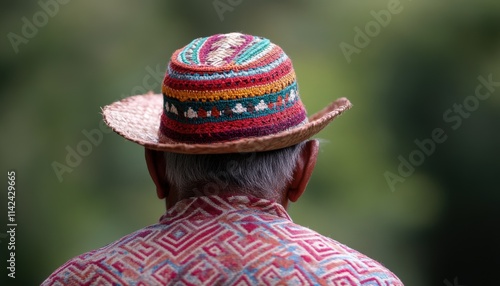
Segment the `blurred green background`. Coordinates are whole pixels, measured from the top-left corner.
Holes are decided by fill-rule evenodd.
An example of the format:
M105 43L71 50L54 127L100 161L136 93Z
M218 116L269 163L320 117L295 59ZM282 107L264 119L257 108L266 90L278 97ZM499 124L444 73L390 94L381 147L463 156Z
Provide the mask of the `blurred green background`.
M500 1L375 0L357 1L264 1L260 0L118 1L41 0L4 2L0 14L2 41L0 55L1 166L3 186L7 185L7 171L15 169L17 186L16 201L16 280L6 277L7 239L5 235L7 195L6 186L0 197L3 224L0 228L0 285L38 285L55 269L72 257L107 244L137 229L156 222L164 211L163 203L157 199L143 159L143 149L100 127L100 108L123 97L144 92L149 89L160 92L159 80L173 51L197 37L236 31L266 37L282 47L293 60L304 103L311 114L338 97L347 96L355 106L320 134L323 143L318 165L304 197L289 210L294 221L335 239L381 262L399 276L406 285L497 285L498 231L500 223L500 192L497 183L500 167L500 92L495 92L495 83L480 92L493 91L488 99L476 100L475 94L479 76L500 83ZM421 158L415 141L431 138L436 127L442 129L446 140ZM79 149L86 154L78 161L66 162L68 152ZM69 166L58 178L53 163ZM89 145L85 132L94 132L97 142ZM401 166L401 160L411 162L415 171Z

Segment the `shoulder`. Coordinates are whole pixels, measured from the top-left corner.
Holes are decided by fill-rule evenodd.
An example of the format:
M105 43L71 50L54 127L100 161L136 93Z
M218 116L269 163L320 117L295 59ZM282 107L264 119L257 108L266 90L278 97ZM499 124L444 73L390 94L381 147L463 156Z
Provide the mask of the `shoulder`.
M317 232L306 227L291 223L280 225L280 229L286 240L287 248L293 250L293 254L299 266L310 272L314 273L317 278L317 282L323 285L343 285L343 283L349 284L355 281L361 285L372 283L376 285L403 285L397 276L379 262L365 255L354 249L331 238L322 235Z
M69 260L52 273L41 285L43 286L50 285L92 285L96 284L100 285L102 281L106 286L110 283L114 285L128 285L127 280L135 278L127 276L133 272L129 270L135 267L131 262L129 258L134 255L135 249L139 249L140 241L151 235L155 235L158 231L159 225L154 225L137 231L103 247L77 256Z
M80 255L69 260L52 273L41 285L79 285L92 282L96 280L96 276L106 276L106 271L99 271L99 261L94 258L96 250Z

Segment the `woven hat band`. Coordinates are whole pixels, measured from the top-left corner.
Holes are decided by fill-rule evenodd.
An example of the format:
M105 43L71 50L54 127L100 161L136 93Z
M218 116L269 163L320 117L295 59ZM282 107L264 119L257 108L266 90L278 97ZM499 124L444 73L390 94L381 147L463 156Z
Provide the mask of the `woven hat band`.
M277 93L256 97L251 97L239 100L226 100L214 102L180 102L164 96L164 111L161 121L161 132L168 137L180 142L199 143L209 143L235 140L240 138L269 135L284 131L301 125L307 122L305 109L296 92L296 83Z

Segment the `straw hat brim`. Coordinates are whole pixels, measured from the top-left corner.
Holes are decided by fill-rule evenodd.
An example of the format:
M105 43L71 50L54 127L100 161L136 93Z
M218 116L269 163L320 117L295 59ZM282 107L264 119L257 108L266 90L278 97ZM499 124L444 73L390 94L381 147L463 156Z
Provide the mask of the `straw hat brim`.
M275 134L257 137L244 138L232 141L204 144L193 144L175 141L162 135L159 131L160 121L163 108L163 98L161 94L147 94L129 97L106 106L102 110L105 123L114 131L126 139L153 150L190 154L213 154L232 153L255 152L279 149L297 144L312 137L324 128L334 119L353 106L347 98L340 98L330 104L322 110L308 118L309 122L298 127Z

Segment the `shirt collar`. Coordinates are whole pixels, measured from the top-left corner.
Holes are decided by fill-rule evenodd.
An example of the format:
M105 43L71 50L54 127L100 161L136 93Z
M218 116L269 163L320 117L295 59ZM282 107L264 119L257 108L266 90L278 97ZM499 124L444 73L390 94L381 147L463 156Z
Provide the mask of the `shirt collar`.
M182 200L178 202L171 207L167 211L160 219L160 223L167 223L174 220L184 219L188 217L191 219L200 219L210 217L219 216L233 212L240 212L272 215L292 221L290 217L282 205L270 200L248 196L239 195L215 196L209 196L193 197Z

